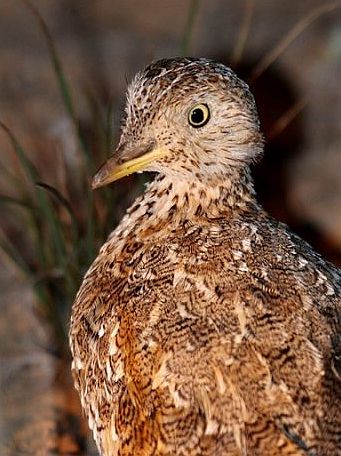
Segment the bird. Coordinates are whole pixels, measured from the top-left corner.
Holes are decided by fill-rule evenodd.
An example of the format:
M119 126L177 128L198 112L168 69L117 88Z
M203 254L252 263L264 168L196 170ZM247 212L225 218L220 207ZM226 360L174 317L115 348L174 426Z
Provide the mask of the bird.
M250 169L263 155L264 140L254 98L248 86L227 66L209 59L180 57L155 61L139 72L128 86L126 106L119 143L114 153L93 177L92 186L98 188L135 172L153 172L154 178L129 208L119 224L110 234L85 276L72 307L69 334L74 382L100 454L104 456L198 455L211 456L341 455L341 271L326 260L287 226L269 216L257 200Z

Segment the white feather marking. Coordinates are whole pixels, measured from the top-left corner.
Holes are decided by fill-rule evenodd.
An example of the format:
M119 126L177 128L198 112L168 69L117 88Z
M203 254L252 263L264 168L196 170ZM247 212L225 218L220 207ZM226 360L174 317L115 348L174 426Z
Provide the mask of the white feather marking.
M326 283L327 290L326 294L327 296L331 296L335 294L335 291L333 287L328 280Z
M206 435L216 435L218 431L219 427L219 426L218 422L212 419L208 419L206 423L206 427L205 432Z
M233 258L236 260L238 260L242 258L243 254L241 251L237 251L235 250L231 253L233 254Z
M117 364L117 366L115 372L113 376L113 381L116 382L119 380L123 377L124 377L124 370L122 361L119 361Z
M298 262L300 268L303 269L307 264L308 263L307 260L302 257L299 257Z
M241 262L238 268L238 271L241 272L248 272L249 270L249 269L245 262Z
M72 369L76 370L80 370L83 369L84 366L80 358L79 357L75 357L72 362Z
M241 342L247 333L247 319L242 301L241 301L238 293L237 293L234 298L234 310L239 322L240 328L240 333L235 335L235 341L237 344L241 343Z
M173 282L173 287L176 287L184 278L184 272L179 269L177 269L174 271Z
M222 395L224 395L227 387L225 382L224 381L223 375L219 367L215 366L213 367L215 373L218 390L218 392Z
M246 238L242 240L242 247L245 252L250 252L252 251L251 246L251 239L247 238Z
M113 373L111 366L110 360L108 359L107 358L106 365L106 375L108 380L111 380Z
M185 305L179 302L177 302L177 309L179 313L179 315L183 318L190 318L194 319L199 318L194 315L188 312Z
M170 357L170 354L166 354L168 355L165 355L159 369L155 375L153 379L152 385L152 389L156 389L160 387L165 381L169 373L167 362Z
M105 333L104 325L102 324L98 332L98 334L99 338L103 337L103 336Z
M116 337L118 333L120 324L117 322L114 327L110 336L109 345L109 354L110 356L114 356L117 353L118 349L117 345L116 344Z
M171 393L174 403L175 407L178 408L187 407L188 405L188 401L184 400L179 394L177 390L173 390Z

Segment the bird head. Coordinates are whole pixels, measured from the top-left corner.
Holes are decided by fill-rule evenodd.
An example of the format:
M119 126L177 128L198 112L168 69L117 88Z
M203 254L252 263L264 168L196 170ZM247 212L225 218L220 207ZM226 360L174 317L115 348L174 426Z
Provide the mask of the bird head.
M138 73L128 88L125 120L123 125L119 144L114 154L99 170L93 178L93 188L100 187L135 172L150 171L160 173L169 177L200 181L225 179L233 173L247 166L261 155L263 148L263 137L260 132L258 115L254 99L246 83L240 80L232 70L222 64L206 59L177 58L157 61Z

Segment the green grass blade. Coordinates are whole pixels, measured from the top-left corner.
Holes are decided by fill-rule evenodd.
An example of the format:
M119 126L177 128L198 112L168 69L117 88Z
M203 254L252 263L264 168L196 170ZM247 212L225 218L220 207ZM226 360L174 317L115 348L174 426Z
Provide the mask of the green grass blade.
M15 153L19 159L25 173L30 182L36 190L35 194L38 204L37 209L44 218L49 226L50 232L51 242L54 246L56 254L56 258L59 265L63 265L65 261L65 257L66 253L65 248L65 241L63 237L61 224L56 215L53 207L42 190L36 187L35 188L35 183L40 180L39 174L33 163L30 160L21 145L7 126L0 121L0 126L8 136L13 146Z
M52 205L49 201L43 189L38 188L37 191L39 197L40 205L43 209L43 214L46 220L50 230L50 240L53 244L55 249L56 257L57 264L63 266L66 260L66 255L65 240L63 235L63 231L61 223Z
M33 272L27 263L18 250L10 240L6 234L2 230L0 241L0 248L6 255L25 275L27 277L31 280L33 280Z
M39 174L36 168L27 155L24 150L11 131L4 123L0 121L0 128L5 132L9 139L18 158L28 179L32 183L39 179Z
M79 123L73 101L70 87L67 81L59 55L48 27L38 9L32 4L30 0L22 0L35 17L38 25L41 30L46 42L49 54L57 80L64 105L75 127L80 145L86 160L88 170L91 174L93 171L93 160L87 144L80 130Z
M73 120L77 123L75 110L73 104L71 93L64 72L53 40L47 25L36 7L28 0L22 0L35 17L40 28L45 38L51 60L59 85L60 89L66 109Z
M81 131L72 99L71 91L68 83L54 42L47 25L36 7L32 4L30 0L22 0L35 17L47 44L50 57L59 86L63 101L66 109L70 116L75 128L80 146L80 148L83 153L84 158L88 175L90 175L94 172L95 168L93 157ZM89 186L87 187L85 196L87 200L87 221L86 238L87 252L88 256L92 258L94 254L95 238L94 215L94 205L92 191Z
M6 195L4 195L0 194L0 205L1 203L6 204L10 204L19 206L29 210L34 210L33 206L26 201L21 200L17 198Z
M32 202L28 201L22 200L18 198L6 195L0 195L0 204L17 206L23 208L27 211L29 216L27 220L25 218L25 226L29 232L33 233L33 239L32 239L34 251L36 256L35 260L36 260L37 267L43 270L47 270L49 267L45 250L45 246L43 241L44 237L42 231L43 224L38 212L37 209ZM32 269L32 275L34 272ZM13 249L11 251L13 254Z
M23 188L23 184L21 180L16 176L11 173L4 165L0 163L0 172L5 180L14 188L17 190Z
M192 39L193 28L194 22L198 12L200 4L200 0L191 0L190 3L188 11L187 18L186 22L183 36L182 41L180 48L180 52L182 56L187 56L189 52L191 37Z
M32 270L14 245L3 232L0 238L0 248L7 257L17 266L32 285L33 290L38 300L38 302L45 314L54 330L57 337L62 346L65 345L67 338L67 331L61 310L61 306L56 304L52 299L46 283L36 279L36 272Z
M231 66L234 68L238 66L242 59L246 46L247 41L249 34L255 6L255 0L244 0L243 17L238 32L238 36L232 51L231 60Z
M70 203L69 202L56 188L46 183L42 182L36 182L36 186L37 186L45 190L59 203L65 208L69 215L71 220L72 228L74 235L74 239L76 239L78 235L78 225L76 217Z

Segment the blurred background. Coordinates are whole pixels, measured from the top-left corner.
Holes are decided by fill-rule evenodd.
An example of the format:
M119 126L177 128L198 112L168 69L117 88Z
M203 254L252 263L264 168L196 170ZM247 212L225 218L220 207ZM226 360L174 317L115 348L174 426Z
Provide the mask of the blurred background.
M341 265L341 2L322 0L187 0L160 1L76 0L0 0L0 287L0 455L35 454L91 455L96 453L82 416L77 396L72 387L67 339L67 326L72 300L83 275L104 239L121 218L127 206L142 190L147 177L134 176L92 194L88 178L112 151L117 139L127 83L137 71L154 59L179 55L205 56L216 59L234 68L251 86L256 98L267 143L263 162L255 167L254 174L259 198L270 213L285 222L335 264Z

